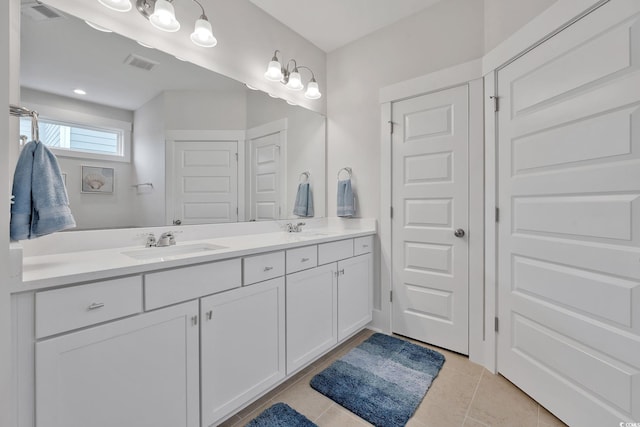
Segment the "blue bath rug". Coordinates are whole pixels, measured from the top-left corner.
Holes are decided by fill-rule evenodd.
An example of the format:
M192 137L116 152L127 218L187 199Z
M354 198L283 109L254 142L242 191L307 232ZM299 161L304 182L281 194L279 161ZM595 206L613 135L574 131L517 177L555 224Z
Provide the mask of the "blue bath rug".
M245 427L319 427L304 416L293 409L285 403L276 403L262 412L262 413L248 423Z
M435 351L413 344L401 339L382 334L375 334L311 379L311 387L377 427L403 427L413 415L444 363L445 359L443 355Z

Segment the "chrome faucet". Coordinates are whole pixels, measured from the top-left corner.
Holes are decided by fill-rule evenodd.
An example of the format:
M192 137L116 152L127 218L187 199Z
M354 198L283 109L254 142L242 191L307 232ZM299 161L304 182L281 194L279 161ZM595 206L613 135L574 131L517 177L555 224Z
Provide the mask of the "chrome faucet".
M164 232L160 237L157 242L157 247L164 247L177 244L176 243L176 242L174 234L172 231L167 231L169 232Z
M287 232L301 232L302 230L302 226L307 225L303 222L300 222L295 225L291 224L293 223L288 223L285 225Z

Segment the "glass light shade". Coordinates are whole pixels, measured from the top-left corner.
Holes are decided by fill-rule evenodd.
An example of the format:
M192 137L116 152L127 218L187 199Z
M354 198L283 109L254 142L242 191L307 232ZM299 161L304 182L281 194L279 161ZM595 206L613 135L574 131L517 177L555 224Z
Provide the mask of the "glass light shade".
M190 36L193 43L199 46L204 47L213 47L217 45L217 40L214 36L212 32L212 27L208 20L207 20L201 18L197 20L196 19L194 32Z
M96 30L97 30L101 32L110 33L113 31L109 29L96 24L90 21L85 20L85 23Z
M177 32L180 28L180 24L176 19L173 5L168 0L157 0L154 7L154 12L149 16L149 20L153 26L163 31L170 32Z
M100 4L112 10L120 12L127 12L132 9L132 3L128 0L98 0Z
M322 96L319 90L319 87L317 82L313 80L308 83L306 92L305 93L305 98L310 99L318 99Z
M287 85L286 83L286 87L292 90L298 91L303 89L304 85L302 84L301 77L299 72L294 71L289 75L289 79Z
M264 75L267 80L274 81L280 81L283 77L281 65L278 61L271 60L269 63L267 70Z

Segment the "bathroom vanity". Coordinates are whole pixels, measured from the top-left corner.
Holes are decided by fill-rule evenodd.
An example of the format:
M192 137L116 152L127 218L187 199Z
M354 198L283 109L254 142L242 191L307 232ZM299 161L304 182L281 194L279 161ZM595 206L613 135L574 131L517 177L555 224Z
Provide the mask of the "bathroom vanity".
M217 425L363 328L372 319L373 257L375 222L354 228L338 230L316 228L298 233L274 232L183 241L163 252L163 248L112 248L25 257L23 282L14 286L13 316L18 427L207 426Z

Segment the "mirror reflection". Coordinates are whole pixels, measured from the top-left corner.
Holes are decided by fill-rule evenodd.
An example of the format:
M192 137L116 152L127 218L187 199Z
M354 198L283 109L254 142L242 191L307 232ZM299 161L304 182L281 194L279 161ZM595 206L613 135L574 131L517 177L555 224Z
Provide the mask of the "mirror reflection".
M130 227L268 220L325 215L325 119L322 115L250 89L243 84L113 33L98 31L83 21L57 11L60 17L47 18L32 11L24 4L21 25L21 104L40 113L40 137L57 155L65 179L71 207L79 229ZM314 209L304 209L294 206L300 185L308 181ZM31 135L27 122L20 134Z

